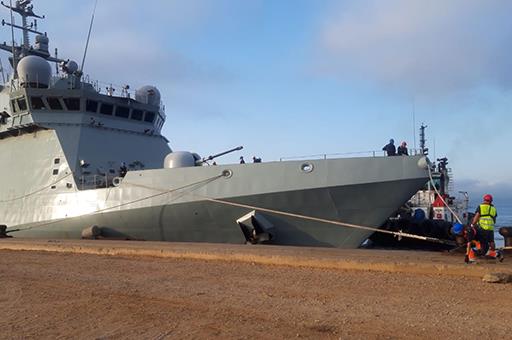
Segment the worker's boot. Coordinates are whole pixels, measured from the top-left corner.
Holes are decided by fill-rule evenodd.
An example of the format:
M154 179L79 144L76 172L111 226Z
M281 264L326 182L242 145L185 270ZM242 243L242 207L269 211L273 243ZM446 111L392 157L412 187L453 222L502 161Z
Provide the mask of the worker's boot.
M470 247L469 247L467 255L466 254L467 259L466 263L472 264L476 263L476 255L474 250Z

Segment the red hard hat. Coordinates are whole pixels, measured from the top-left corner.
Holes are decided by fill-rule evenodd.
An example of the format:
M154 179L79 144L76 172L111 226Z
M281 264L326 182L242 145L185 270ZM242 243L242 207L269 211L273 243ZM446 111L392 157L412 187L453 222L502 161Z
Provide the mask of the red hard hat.
M488 194L487 194L483 196L483 200L487 202L492 202L493 200L493 199L492 195Z

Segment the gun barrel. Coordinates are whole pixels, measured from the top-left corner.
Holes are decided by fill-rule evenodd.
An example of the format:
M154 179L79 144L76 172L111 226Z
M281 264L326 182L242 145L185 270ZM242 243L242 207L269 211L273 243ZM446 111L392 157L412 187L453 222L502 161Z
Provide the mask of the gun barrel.
M243 146L239 146L234 148L217 154L211 155L206 158L204 158L196 163L200 164L212 160L216 158L227 154L236 151L242 150L243 148Z

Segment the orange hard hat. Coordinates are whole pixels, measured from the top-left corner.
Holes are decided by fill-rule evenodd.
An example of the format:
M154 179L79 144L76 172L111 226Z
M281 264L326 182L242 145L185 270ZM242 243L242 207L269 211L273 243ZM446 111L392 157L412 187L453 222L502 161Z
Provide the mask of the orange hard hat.
M487 194L483 196L483 201L488 202L492 202L493 200L493 199L492 195L488 194Z

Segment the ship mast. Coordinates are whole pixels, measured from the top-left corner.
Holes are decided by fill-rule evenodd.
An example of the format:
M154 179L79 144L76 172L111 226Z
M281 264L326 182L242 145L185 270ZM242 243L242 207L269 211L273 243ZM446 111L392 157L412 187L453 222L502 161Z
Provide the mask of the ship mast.
M27 55L36 55L53 62L60 63L65 60L51 57L48 51L48 38L46 32L39 32L37 29L37 20L35 19L33 22L29 23L29 18L33 18L44 19L46 17L35 14L33 10L32 0L17 0L13 6L12 1L7 5L2 0L0 4L7 8L11 11L11 23L2 20L2 25L10 26L12 30L14 29L18 29L22 31L23 41L21 46L15 46L14 34L13 32L12 45L9 45L5 43L0 44L0 49L7 51L13 54L9 59L16 75L16 70L17 62L23 57ZM16 13L21 16L21 26L17 25L13 22L12 13ZM29 33L37 34L36 39L36 45L34 49L30 44L30 38Z

